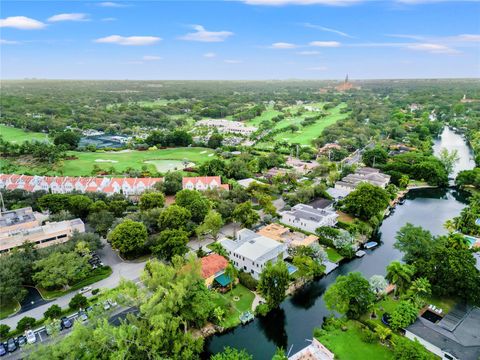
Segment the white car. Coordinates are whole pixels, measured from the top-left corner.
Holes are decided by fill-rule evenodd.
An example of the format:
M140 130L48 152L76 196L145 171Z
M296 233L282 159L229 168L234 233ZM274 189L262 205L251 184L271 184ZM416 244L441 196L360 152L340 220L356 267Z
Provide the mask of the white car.
M78 292L78 294L82 294L88 292L92 290L92 287L89 286L81 288Z
M107 301L105 301L103 305L104 310L109 310L111 307L110 303Z
M35 333L31 330L27 330L29 331L26 331L25 335L27 339L27 343L30 344L32 344L36 342L36 337Z

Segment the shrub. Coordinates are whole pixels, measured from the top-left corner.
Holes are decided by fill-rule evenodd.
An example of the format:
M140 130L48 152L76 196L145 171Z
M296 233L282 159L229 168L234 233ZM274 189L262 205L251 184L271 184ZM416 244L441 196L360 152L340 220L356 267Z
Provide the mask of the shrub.
M84 307L86 307L88 303L88 299L84 296L80 294L76 294L70 301L69 303L69 307L72 309L86 308Z
M255 309L255 314L258 316L266 316L270 310L268 304L264 303L263 304L259 304Z
M251 276L251 275L242 271L238 274L240 284L241 284L246 287L250 290L255 292L258 284L258 281Z
M95 289L94 289L91 291L92 295L95 295L99 293L100 291L101 290L97 288Z
M34 318L30 317L23 317L22 319L18 321L16 329L21 332L23 332L28 329L34 326L36 322L36 321Z
M378 339L377 335L372 331L368 328L366 327L361 330L361 332L360 337L363 342L371 344L376 342Z
M45 311L44 316L46 318L53 319L57 318L61 315L62 311L61 307L59 305L55 304L51 306Z
M5 338L8 334L10 330L10 327L8 325L4 324L0 324L0 338Z

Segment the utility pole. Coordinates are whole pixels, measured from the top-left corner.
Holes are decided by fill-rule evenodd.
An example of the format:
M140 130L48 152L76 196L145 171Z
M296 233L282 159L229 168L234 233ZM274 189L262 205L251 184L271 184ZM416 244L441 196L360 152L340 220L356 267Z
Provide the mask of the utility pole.
M0 212L6 212L5 203L4 205L3 195L1 191L0 194Z

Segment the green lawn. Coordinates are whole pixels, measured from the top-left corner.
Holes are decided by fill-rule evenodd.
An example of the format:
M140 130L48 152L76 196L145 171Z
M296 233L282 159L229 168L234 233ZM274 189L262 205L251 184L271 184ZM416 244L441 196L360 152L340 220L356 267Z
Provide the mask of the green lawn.
M342 260L344 257L337 252L338 251L333 248L328 247L325 249L329 260L332 262L336 263Z
M36 140L40 141L44 141L48 140L47 134L39 133L35 132L31 132L16 128L3 125L0 125L0 135L7 141L14 143L22 143L26 141Z
M20 310L20 304L16 301L15 300L6 302L0 304L0 319L3 319L15 313L19 310Z
M68 154L79 158L77 159L64 161L62 169L64 175L73 176L90 175L95 164L104 169L115 168L116 172L122 172L128 168L140 169L145 165L152 170L156 170L156 166L152 163L148 164L144 161L165 160L185 160L192 163L201 163L212 158L214 151L210 149L193 147L189 148L173 148L148 151L110 152L72 152Z
M100 151L94 152L80 152L72 151L67 154L74 159L65 160L58 164L54 168L47 166L22 165L17 162L12 164L9 159L0 159L0 168L7 172L44 175L81 176L91 176L95 164L101 169L107 170L113 168L115 170L113 174L121 174L128 168L141 170L144 165L151 171L156 171L165 172L177 168L183 168L182 163L184 160L188 162L190 166L204 162L214 157L214 151L211 149L195 147L186 147L184 148L173 148L148 151L139 151L135 150L123 152L109 152ZM11 170L9 164L11 164Z
M270 120L274 117L280 114L282 114L282 112L275 110L271 107L269 106L262 114L254 118L247 121L246 123L251 126L256 126L258 127L262 121L266 120Z
M312 140L316 139L323 131L326 127L333 124L339 120L347 117L348 113L343 113L339 112L346 106L342 104L328 110L329 115L317 121L313 124L302 128L297 132L293 132L289 131L280 133L273 138L278 141L287 141L290 143L298 143L302 145L311 145ZM287 125L294 124L299 124L306 117L317 114L314 112L308 112L299 117L296 117L290 120ZM285 120L277 124L277 126L281 123L287 121Z
M49 300L57 298L73 291L79 290L83 287L93 284L99 281L109 277L112 273L112 269L109 267L102 268L98 268L92 271L91 276L81 281L76 284L71 286L68 290L47 290L40 287L37 287L41 295L44 299Z
M347 325L348 329L347 331L343 331L340 329L336 329L328 331L322 331L317 338L319 341L335 354L335 359L346 360L372 360L393 359L393 352L388 348L378 343L369 344L361 340L361 334L360 323L353 321L348 321Z
M242 285L238 283L233 289L225 294L218 293L218 296L215 302L217 306L222 307L226 312L225 317L221 324L222 327L228 328L236 326L240 323L239 317L243 312L248 311L252 311L251 307L255 296L252 292ZM236 295L240 299L237 301L233 300Z
M431 296L431 297L426 300L427 305L431 304L435 305L437 308L441 308L443 310L443 314L445 314L451 311L451 310L455 305L458 301L457 299L451 298Z

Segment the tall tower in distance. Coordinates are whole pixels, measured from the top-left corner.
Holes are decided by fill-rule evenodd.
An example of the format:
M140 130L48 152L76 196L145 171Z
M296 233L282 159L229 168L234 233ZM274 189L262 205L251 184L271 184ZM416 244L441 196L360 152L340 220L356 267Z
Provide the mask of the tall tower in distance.
M348 91L349 90L353 89L353 84L349 82L349 79L348 74L347 72L344 82L336 86L335 89L340 92Z

